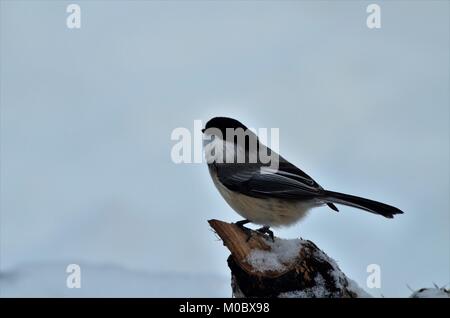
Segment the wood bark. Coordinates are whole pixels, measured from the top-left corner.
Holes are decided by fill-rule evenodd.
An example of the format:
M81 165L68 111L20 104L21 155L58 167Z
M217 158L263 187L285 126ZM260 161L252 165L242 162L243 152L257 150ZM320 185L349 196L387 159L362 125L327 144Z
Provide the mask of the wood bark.
M293 260L283 266L282 270L262 270L252 265L249 257L253 251L262 251L271 252L275 243L271 241L269 237L253 230L245 230L233 223L228 223L218 220L208 220L209 223L231 253L227 261L232 275L232 288L234 297L342 297L349 298L358 297L358 293L350 286L348 278L340 270L334 261L330 258L312 242L308 240L302 240L298 254Z

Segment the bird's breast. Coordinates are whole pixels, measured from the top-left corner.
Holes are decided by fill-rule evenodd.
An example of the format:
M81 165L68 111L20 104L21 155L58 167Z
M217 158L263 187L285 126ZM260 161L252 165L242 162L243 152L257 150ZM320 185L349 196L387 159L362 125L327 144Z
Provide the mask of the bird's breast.
M291 225L297 222L305 216L310 208L318 206L317 202L312 201L306 201L286 200L275 198L257 198L245 195L235 191L232 191L227 188L219 181L213 165L209 165L209 170L214 183L219 192L228 204L240 215L244 218L250 220L252 223L274 227Z

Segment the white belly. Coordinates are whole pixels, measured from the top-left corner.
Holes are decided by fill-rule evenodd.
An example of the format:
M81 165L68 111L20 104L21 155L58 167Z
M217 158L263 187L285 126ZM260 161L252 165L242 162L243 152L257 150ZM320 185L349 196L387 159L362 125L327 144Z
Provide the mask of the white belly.
M219 182L215 174L211 172L211 176L215 185L228 204L240 215L244 218L249 220L253 223L268 226L275 227L291 225L302 219L307 213L309 209L322 205L322 203L311 201L304 202L283 200L279 199L264 199L251 197L235 192L229 190Z

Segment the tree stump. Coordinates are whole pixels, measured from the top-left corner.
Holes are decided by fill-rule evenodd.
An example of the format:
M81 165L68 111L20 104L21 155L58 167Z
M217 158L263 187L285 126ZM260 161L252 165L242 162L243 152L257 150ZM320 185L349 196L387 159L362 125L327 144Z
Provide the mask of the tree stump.
M208 220L209 223L231 253L227 261L231 272L232 279L231 284L234 297L291 297L295 298L326 297L351 298L360 297L372 297L361 289L340 270L335 261L330 258L311 241L300 239L286 240L275 237L273 242L268 236L250 229L245 230L233 223L228 223L218 220Z

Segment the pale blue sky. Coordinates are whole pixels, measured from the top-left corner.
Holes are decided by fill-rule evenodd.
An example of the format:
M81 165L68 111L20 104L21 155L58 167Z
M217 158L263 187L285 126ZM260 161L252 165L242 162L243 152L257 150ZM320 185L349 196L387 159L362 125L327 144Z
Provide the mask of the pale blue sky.
M228 276L227 252L209 229L206 220L216 218L232 221L240 219L214 189L205 164L176 165L170 161L171 133L175 127L193 128L193 121L219 115L233 116L251 127L280 127L280 153L315 178L323 187L383 201L406 211L392 221L343 206L338 214L326 208L314 209L303 223L275 232L283 238L303 237L312 240L339 263L343 271L365 288L366 266L374 262L382 268L382 289L368 291L376 296L409 296L407 285L416 288L450 283L449 130L449 3L445 1L378 1L382 10L382 29L372 31L365 26L367 2L249 1L132 1L78 1L82 11L82 28L74 31L65 27L67 1L1 1L1 160L0 269L5 271L35 263L76 262L111 264L149 272L204 273Z

